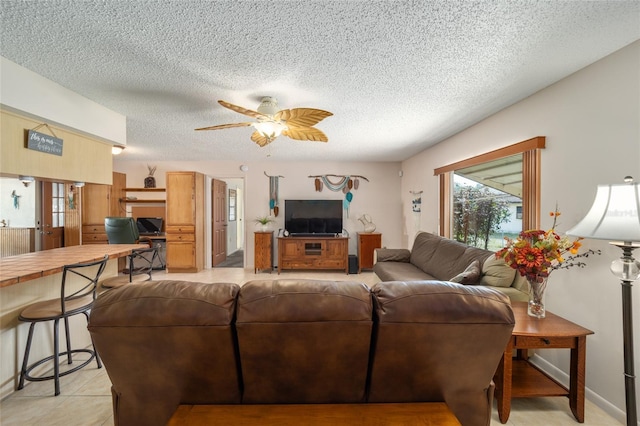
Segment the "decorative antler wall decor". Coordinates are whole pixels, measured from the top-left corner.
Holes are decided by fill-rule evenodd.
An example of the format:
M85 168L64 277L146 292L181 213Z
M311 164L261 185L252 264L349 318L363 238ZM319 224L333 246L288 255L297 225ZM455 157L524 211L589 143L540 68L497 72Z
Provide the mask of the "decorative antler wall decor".
M278 199L279 178L284 178L284 176L277 175L271 176L266 174L266 171L264 171L265 176L269 178L269 194L270 199L269 204L269 208L273 215L277 217L279 212Z
M321 192L325 185L330 190L336 192L341 191L345 194L345 198L343 202L343 207L347 212L347 218L349 211L349 207L353 197L350 189L359 189L359 180L361 179L370 182L366 177L359 175L342 175L326 174L324 175L311 175L307 177L314 179L314 184L316 192ZM338 178L338 181L333 182L328 178L331 177Z

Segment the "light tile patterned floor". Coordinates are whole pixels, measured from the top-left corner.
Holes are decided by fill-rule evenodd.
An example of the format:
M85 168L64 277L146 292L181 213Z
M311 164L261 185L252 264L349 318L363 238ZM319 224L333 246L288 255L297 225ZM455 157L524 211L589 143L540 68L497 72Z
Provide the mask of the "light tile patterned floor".
M50 426L113 426L113 420L110 388L111 384L104 368L99 370L94 363L77 372L61 378L61 395L53 397L53 382L27 382L25 388L14 393L0 403L0 425L5 426L45 425ZM254 274L252 270L237 268L209 269L196 274L174 274L168 275L164 272L154 272L154 279L180 279L203 282L236 282L241 284L254 279L297 278L352 280L372 285L377 281L372 273L364 272L359 275L347 275L343 273L321 272L285 272L280 275L265 273ZM511 413L507 426L574 426L578 424L570 411L567 398L557 397L555 398L539 398L517 399L513 400ZM592 403L587 400L584 426L612 426L621 424ZM492 426L501 426L494 406Z

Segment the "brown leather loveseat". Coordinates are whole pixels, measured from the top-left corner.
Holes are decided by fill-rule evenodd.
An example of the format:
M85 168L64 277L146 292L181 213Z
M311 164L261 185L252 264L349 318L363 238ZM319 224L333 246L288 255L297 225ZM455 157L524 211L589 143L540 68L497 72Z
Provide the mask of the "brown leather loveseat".
M114 418L116 426L165 425L179 404L292 404L417 402L444 401L463 425L489 425L493 398L492 378L513 328L514 318L508 298L495 290L436 281L378 283L372 289L358 282L283 279L251 281L245 284L168 281L148 282L110 290L99 296L91 313L89 329L112 383Z

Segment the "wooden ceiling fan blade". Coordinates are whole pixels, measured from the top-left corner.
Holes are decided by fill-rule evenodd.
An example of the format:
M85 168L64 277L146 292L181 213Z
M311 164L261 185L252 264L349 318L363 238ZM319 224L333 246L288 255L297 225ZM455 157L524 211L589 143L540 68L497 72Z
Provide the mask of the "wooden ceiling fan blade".
M263 147L270 143L273 140L270 140L257 131L254 131L251 136L251 140L257 144L261 147Z
M251 126L254 123L233 123L229 124L225 124L206 127L201 128L197 128L195 129L196 131L203 130L216 130L230 128Z
M283 135L295 140L312 141L324 142L328 142L327 136L321 131L313 127L303 126L292 126L287 123L288 129L282 132Z
M320 122L325 118L333 115L332 113L324 110L308 108L296 108L294 109L288 109L279 111L274 117L275 120L286 120L287 125L302 126L310 127Z
M256 118L266 118L267 116L256 111L251 110L232 104L222 100L218 100L218 103L224 107L232 110L241 114L249 116Z

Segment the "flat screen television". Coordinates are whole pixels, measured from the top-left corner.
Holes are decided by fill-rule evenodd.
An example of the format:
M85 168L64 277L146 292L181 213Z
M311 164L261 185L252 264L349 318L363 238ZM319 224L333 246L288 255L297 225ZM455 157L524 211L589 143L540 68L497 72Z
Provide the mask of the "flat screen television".
M285 200L285 229L291 236L326 236L340 234L343 229L343 204L342 200Z

